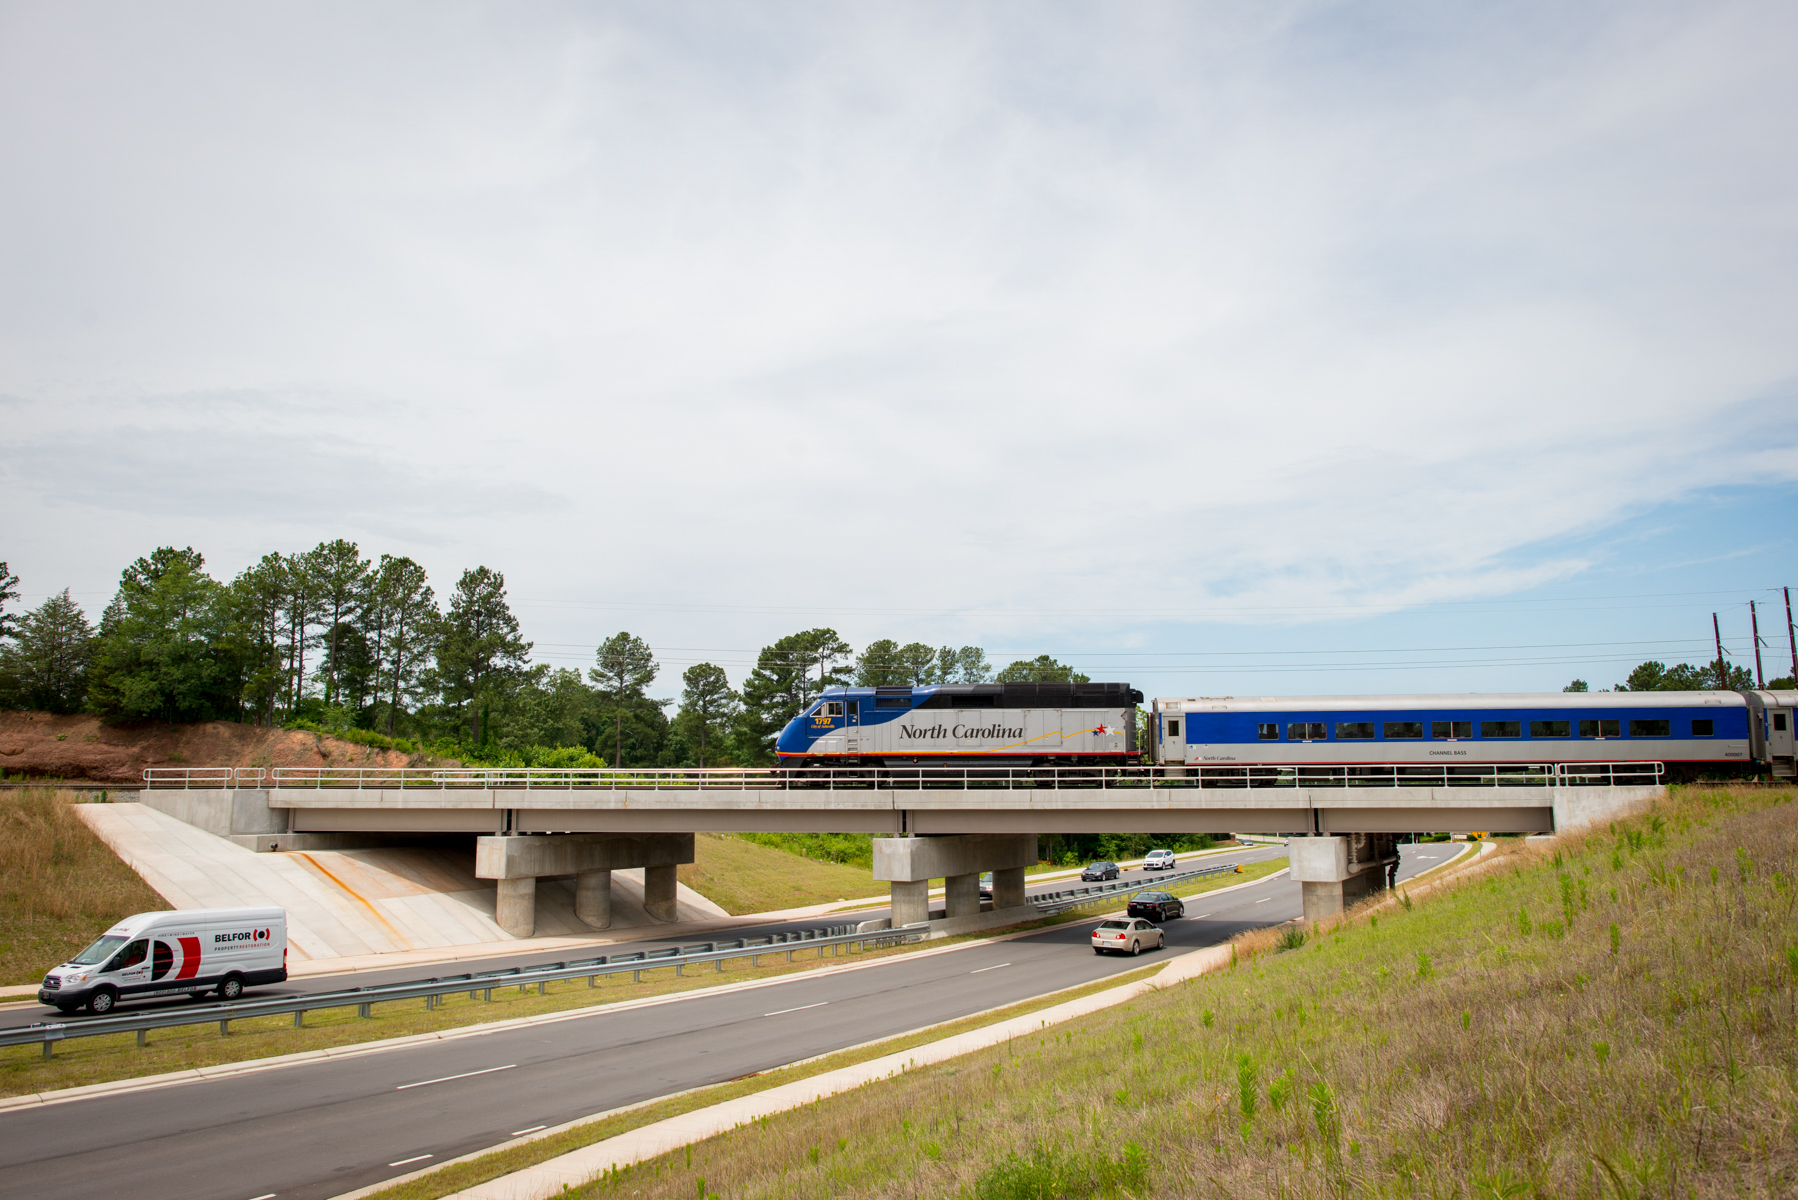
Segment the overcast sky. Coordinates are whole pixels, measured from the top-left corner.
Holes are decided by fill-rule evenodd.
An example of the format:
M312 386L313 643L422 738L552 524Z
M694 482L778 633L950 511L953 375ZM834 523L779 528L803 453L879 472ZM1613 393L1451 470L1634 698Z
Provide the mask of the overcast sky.
M802 627L1065 656L1156 693L1525 689L1612 681L1641 657L1704 659L1713 609L1748 662L1747 603L1798 579L1798 9L1789 3L1052 3L108 5L0 2L0 547L31 601L67 585L97 615L127 561L159 544L195 545L223 579L265 554L340 536L427 564L440 595L477 562L501 569L542 659L579 666L617 629L644 635L674 667L709 657L740 673L756 647ZM1788 659L1783 609L1762 625L1772 661Z

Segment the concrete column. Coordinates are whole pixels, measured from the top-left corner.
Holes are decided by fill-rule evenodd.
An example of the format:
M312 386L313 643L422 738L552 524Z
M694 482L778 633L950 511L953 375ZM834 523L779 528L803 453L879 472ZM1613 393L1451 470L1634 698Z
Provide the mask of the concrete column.
M677 919L677 887L676 868L673 864L644 867L644 906L649 915L659 921L672 922Z
M995 910L1021 906L1027 902L1026 893L1026 869L1022 867L995 869L993 875L992 903Z
M945 903L945 917L950 918L976 915L980 912L979 873L946 876Z
M891 923L893 928L925 922L929 920L928 880L911 881L891 881Z
M531 876L498 880L495 921L504 931L516 937L527 938L534 935L536 877Z
M1302 881L1302 894L1303 916L1306 921L1316 922L1341 915L1345 908L1344 883L1340 881Z
M575 911L578 918L585 924L596 929L605 929L610 926L612 918L611 891L611 871L607 869L581 870L576 876Z

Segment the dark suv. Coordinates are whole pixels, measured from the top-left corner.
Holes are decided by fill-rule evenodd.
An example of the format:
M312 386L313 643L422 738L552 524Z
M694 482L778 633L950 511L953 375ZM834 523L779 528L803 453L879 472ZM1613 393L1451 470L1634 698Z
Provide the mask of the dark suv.
M1169 893L1158 891L1139 892L1129 900L1126 914L1131 917L1141 917L1157 923L1181 917L1185 914L1183 902Z

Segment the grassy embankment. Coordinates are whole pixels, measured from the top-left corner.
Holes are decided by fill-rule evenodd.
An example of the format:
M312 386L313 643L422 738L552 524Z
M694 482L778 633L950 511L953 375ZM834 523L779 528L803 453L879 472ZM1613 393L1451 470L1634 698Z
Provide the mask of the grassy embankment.
M873 882L868 864L853 865L807 857L735 836L700 832L695 839L695 862L677 868L679 881L717 903L732 915L767 912L879 895L886 885Z
M49 788L25 788L0 791L0 985L37 983L46 969L68 959L124 915L170 907L77 817L69 801L72 794Z
M1798 1192L1798 808L1791 791L1680 788L1642 817L1544 848L1501 847L1501 858L1408 908L1398 904L1330 926L1299 948L1283 952L1274 929L1243 938L1241 965L1011 1044L757 1123L579 1190L589 1197L968 1195L980 1200L1083 1196L1776 1197Z

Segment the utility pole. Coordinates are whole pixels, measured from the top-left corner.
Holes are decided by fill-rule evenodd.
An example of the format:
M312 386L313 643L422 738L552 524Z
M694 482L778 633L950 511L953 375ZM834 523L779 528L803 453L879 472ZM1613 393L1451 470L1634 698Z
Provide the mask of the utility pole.
M1751 626L1754 648L1756 676L1756 687L1765 691L1765 681L1762 667L1761 642L1758 633L1758 624L1755 601L1750 601L1751 621Z
M1793 684L1798 687L1798 636L1794 636L1794 626L1789 587L1785 587L1783 591L1788 619L1788 638L1792 654Z
M1728 690L1728 674L1721 642L1717 614L1713 612L1713 627L1717 653L1717 662L1718 690Z

